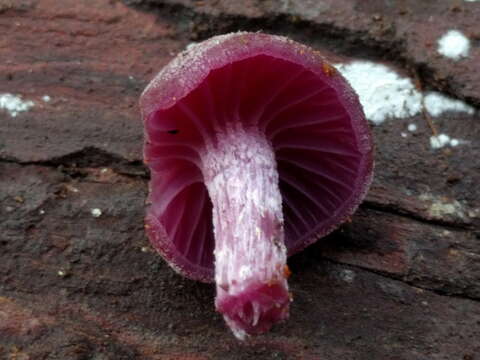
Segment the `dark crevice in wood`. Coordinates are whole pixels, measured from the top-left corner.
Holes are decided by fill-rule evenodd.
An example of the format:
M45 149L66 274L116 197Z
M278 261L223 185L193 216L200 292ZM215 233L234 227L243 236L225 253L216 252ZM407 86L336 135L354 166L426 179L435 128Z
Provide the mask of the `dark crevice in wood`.
M401 282L409 286L427 291L440 296L449 297L468 300L480 303L480 298L473 297L463 294L456 293L452 291L435 289L424 286L419 285L412 281L405 279L409 275L401 276L397 276L393 274L353 264L336 261L330 258L322 257L322 260L330 263L345 266L367 272L372 273L385 278Z
M386 213L403 217L408 219L413 220L430 225L439 226L446 229L459 230L470 230L475 229L473 225L468 223L456 222L439 219L432 219L426 218L416 213L398 206L389 204L384 204L376 202L366 200L360 206L366 209L375 210Z
M354 31L327 23L323 24L286 14L268 13L258 17L250 17L223 13L212 15L198 12L190 7L179 4L169 4L161 1L147 0L122 0L128 5L143 11L155 13L162 21L172 21L172 16L178 20L188 20L192 24L190 31L178 33L180 37L187 33L188 40L197 42L207 39L212 36L235 31L260 31L268 33L285 35L302 42L334 51L338 54L354 58L376 60L380 62L388 61L400 67L410 73L412 78L417 78L425 90L435 90L447 94L453 98L459 99L475 107L480 106L476 99L465 99L460 97L455 93L454 86L449 79L445 79L439 83L436 78L436 70L425 63L417 63L408 57L405 41L387 37L383 40L374 39L368 32ZM314 45L311 40L315 39Z

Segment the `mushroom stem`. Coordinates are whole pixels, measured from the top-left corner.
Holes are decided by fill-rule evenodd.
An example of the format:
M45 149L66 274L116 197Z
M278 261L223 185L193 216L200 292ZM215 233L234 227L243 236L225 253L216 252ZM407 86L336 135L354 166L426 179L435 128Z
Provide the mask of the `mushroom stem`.
M273 324L288 317L289 296L287 278L289 272L286 263L286 248L284 242L284 235L282 205L276 161L272 147L269 141L257 131L240 129L217 134L216 146L209 146L202 155L203 173L205 181L213 206L213 218L215 241L215 277L217 294L215 302L217 311L223 314L225 320L237 338L244 339L246 335L255 334L267 331Z

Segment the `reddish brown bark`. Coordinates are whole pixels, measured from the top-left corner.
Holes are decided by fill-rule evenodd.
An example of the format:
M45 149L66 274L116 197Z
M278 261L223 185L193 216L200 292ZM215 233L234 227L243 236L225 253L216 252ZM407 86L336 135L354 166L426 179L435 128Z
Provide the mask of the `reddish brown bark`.
M36 103L32 109L15 117L0 111L0 359L333 359L474 359L480 351L480 206L479 118L447 115L434 119L437 128L471 142L468 146L433 151L429 146L430 128L421 117L386 122L374 128L377 150L376 178L367 200L347 225L290 260L292 290L295 295L290 320L266 335L241 344L230 335L213 306L214 288L178 277L150 248L142 227L148 174L141 164L142 127L136 103L140 92L156 71L191 41L223 30L264 28L268 31L290 35L343 59L353 58L386 59L407 72L417 67L423 87L442 90L480 105L479 47L475 41L469 59L456 66L436 55L432 38L450 28L460 28L475 38L479 32L480 4L454 1L430 2L404 1L401 8L388 8L375 1L323 1L321 9L311 1L249 1L240 7L238 1L151 1L143 7L129 7L118 1L27 1L0 1L0 93L20 94ZM412 120L420 126L417 132L406 139L399 135ZM96 218L91 210L99 208L102 214ZM431 14L437 21L426 21Z

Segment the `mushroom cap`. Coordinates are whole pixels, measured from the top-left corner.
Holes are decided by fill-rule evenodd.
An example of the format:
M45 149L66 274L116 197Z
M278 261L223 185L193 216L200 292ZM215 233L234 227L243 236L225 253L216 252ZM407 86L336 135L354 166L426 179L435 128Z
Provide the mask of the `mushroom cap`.
M357 96L343 76L324 59L319 52L284 37L257 33L238 32L214 37L190 47L176 57L158 73L143 92L139 103L145 128L144 158L151 171L149 202L146 218L146 230L152 244L174 269L187 277L206 282L214 281L212 206L203 180L201 155L226 131L239 125L265 135L274 149L279 175L279 185L283 203L285 242L289 255L296 253L333 230L353 213L366 195L373 176L373 146L370 130Z

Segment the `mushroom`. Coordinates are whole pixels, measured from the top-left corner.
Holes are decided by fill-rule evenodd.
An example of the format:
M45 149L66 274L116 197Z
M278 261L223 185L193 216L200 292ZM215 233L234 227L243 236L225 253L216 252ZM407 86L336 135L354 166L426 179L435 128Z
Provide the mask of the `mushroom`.
M288 290L287 278L290 272L286 264L287 256L296 253L337 227L351 215L365 196L372 179L373 149L370 131L357 96L347 82L318 52L284 37L255 33L240 32L215 37L190 47L175 58L151 81L141 96L140 103L145 129L144 159L151 172L149 203L145 221L146 231L153 246L174 269L185 276L197 280L216 283L215 305L237 338L242 339L249 335L265 332L275 323L287 319L291 296Z

